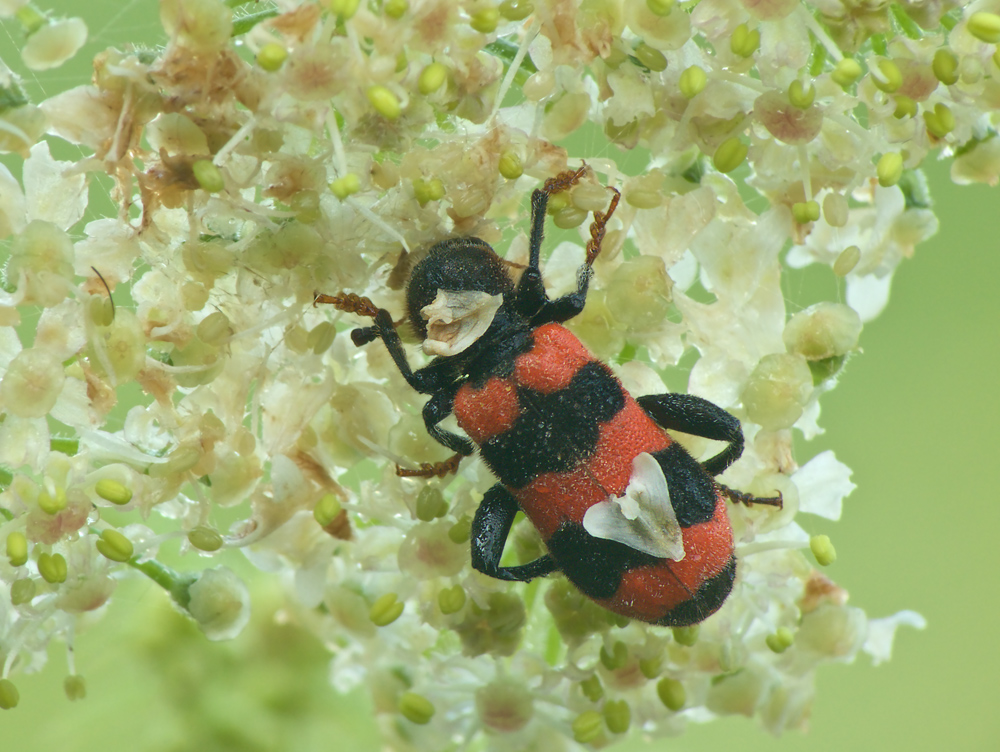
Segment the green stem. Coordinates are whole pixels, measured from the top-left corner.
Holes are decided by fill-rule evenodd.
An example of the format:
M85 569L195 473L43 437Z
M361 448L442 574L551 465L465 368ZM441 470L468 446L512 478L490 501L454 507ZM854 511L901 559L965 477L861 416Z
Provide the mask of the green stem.
M182 608L186 609L190 601L189 587L198 579L194 576L187 574L182 575L154 559L149 559L142 561L135 557L126 563L144 574L167 591L175 602Z
M234 37L240 36L248 32L259 23L263 21L278 15L277 9L270 9L234 19L231 36Z
M518 46L504 39L499 39L486 45L484 49L489 53L500 59L504 62L505 67L509 67L513 62L519 50ZM520 65L514 79L515 83L522 86L531 74L537 72L537 68L533 63L528 56L525 56Z

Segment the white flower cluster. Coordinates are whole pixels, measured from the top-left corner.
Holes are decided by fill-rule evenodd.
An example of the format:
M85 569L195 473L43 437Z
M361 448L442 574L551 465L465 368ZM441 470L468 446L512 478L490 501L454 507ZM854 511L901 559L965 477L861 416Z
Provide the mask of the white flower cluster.
M776 733L807 722L816 667L868 651L877 662L888 658L896 626L923 624L915 613L871 620L813 565L836 557L826 536L809 537L794 520L799 512L837 520L851 472L827 452L798 467L791 453L792 433L817 434L820 402L869 321L885 307L893 270L937 227L917 167L933 150L952 155L956 181L997 181L1000 1L881 3L846 0L579 0L280 0L271 8L238 18L223 0L160 0L167 47L159 51L109 49L95 57L93 83L30 104L11 73L0 70L0 148L25 156L21 181L0 166L0 233L9 252L0 304L0 662L0 708L16 705L15 672L38 668L52 636L70 636L77 615L103 606L123 573L139 571L154 579L215 639L232 636L246 624L249 595L233 573L220 567L198 574L197 556L240 547L260 570L285 576L296 616L330 646L336 688L368 687L389 749L558 749L611 742L632 728L656 737L722 714L752 715ZM475 459L444 480L400 478L393 469L443 458L419 418L419 403L379 342L358 350L344 333L357 319L312 306L314 291L363 293L400 316L407 272L424 248L452 235L480 236L513 262L526 261L526 194L582 158L595 173L550 202L552 225L585 228L616 185L624 198L608 229L586 309L570 326L638 394L665 392L661 374L697 349L689 387L742 419L748 450L721 480L743 491L784 495L784 510L732 508L740 567L735 591L720 612L698 627L672 631L610 616L556 575L527 584L504 584L471 569L469 520L492 477ZM30 31L23 61L34 70L59 65L83 44L84 23L51 21L17 1L0 4ZM822 264L845 283L845 302L821 302L789 316L780 284L783 268ZM547 247L546 278L554 288L571 286L584 252L579 240ZM119 215L82 223L94 174L111 177ZM531 560L543 550L534 529L520 521L508 549L510 562ZM183 536L192 574L174 573L156 560L159 544ZM53 159L43 133L84 147L90 155L72 164ZM682 439L696 457L712 454L704 441ZM610 152L642 166L634 174L619 168ZM217 530L221 508L242 521ZM110 420L120 399L129 405L123 421Z

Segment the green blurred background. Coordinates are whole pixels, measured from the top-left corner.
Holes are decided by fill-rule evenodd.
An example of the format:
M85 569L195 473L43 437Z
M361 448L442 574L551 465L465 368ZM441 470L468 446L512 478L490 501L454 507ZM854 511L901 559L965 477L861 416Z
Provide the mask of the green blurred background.
M799 449L799 462L830 448L853 469L858 489L847 499L842 522L802 518L811 533L829 533L840 556L828 573L851 592L851 601L875 617L913 608L928 618L927 631L901 630L891 662L875 668L864 657L851 666L829 666L820 672L810 732L775 739L744 718L723 719L706 726L692 725L683 737L648 745L635 740L621 749L718 750L989 750L1000 750L1000 714L996 709L1000 671L1000 582L995 553L1000 535L1000 495L991 466L997 461L1000 377L1000 195L994 187L950 185L946 162L926 165L942 229L897 271L888 310L862 333L862 353L851 360L838 388L822 399L824 435ZM75 646L77 669L87 680L88 699L71 703L64 696L65 650L57 644L44 672L15 678L22 698L18 708L0 714L0 744L4 749L125 750L376 750L381 747L364 697L340 697L329 688L326 651L313 639L273 618L281 603L277 584L260 577L254 597L255 620L239 639L228 643L210 643L171 609L157 587L136 581L121 586L108 613L91 629L81 628ZM42 7L84 16L92 33L89 44L64 68L27 81L33 98L88 81L89 59L111 43L159 41L158 5L155 1L63 0ZM12 52L21 35L15 24L5 23L0 38L0 55L13 69L21 68ZM803 275L790 295L808 297L809 275Z

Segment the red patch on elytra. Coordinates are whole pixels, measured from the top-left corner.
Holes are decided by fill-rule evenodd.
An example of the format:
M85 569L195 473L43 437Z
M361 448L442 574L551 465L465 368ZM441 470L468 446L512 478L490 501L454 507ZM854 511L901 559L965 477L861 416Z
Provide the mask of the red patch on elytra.
M533 333L534 343L532 350L519 356L515 361L514 378L517 383L544 394L548 394L567 387L572 379L584 364L596 360L573 334L559 324L547 324L537 328Z
M720 492L717 496L714 518L710 521L682 529L685 557L680 561L666 561L653 565L633 568L624 572L618 591L612 598L596 601L601 605L619 614L649 622L656 622L677 606L691 598L703 584L721 572L727 565L733 553L732 531L726 509L725 498Z
M520 413L520 409L515 386L511 380L492 376L479 390L467 383L461 387L455 397L453 410L460 427L466 432L473 441L480 445L493 436L501 434L509 430Z

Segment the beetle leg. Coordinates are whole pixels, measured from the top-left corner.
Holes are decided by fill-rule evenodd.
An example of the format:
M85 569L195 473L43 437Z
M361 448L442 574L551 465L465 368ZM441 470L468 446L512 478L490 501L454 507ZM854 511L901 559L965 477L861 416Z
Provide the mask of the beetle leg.
M606 212L594 212L594 217L590 229L590 239L587 244L585 263L579 268L577 276L577 289L555 300L549 300L544 290L541 275L537 267L538 250L535 245L536 199L541 194L541 216L543 220L547 198L543 191L536 191L533 196L532 231L532 261L525 273L533 272L526 283L524 274L518 289L519 301L523 284L529 300L537 306L537 311L532 313L530 307L524 306L521 310L531 316L532 327L551 322L561 323L581 313L584 308L591 278L593 274L592 265L601 250L601 245L605 235L606 225L616 209L620 199L619 190L609 187L614 194ZM536 230L541 233L540 225ZM541 236L537 242L540 246Z
M720 474L741 456L744 445L744 438L739 421L729 413L708 400L693 395L669 393L661 395L649 395L636 398L637 403L661 427L680 431L705 438L727 442L728 447L714 457L702 463L702 467L713 476ZM774 497L757 497L747 493L735 490L715 481L715 486L724 492L733 502L748 505L755 503L782 508L782 497L780 493Z
M727 442L728 446L716 456L702 463L702 467L713 476L720 474L741 456L744 446L744 438L740 423L735 417L715 404L694 395L669 393L661 395L649 395L636 398L637 403L661 427L680 431L705 438Z
M355 345L359 347L376 339L381 339L395 364L404 378L411 387L422 394L432 394L448 386L454 381L455 375L451 365L441 362L434 362L414 372L408 362L399 336L396 330L396 325L388 311L377 307L369 299L352 294L341 293L333 296L319 293L314 293L314 306L319 303L327 303L342 311L374 318L375 322L373 326L352 330L351 337Z
M537 577L546 575L558 569L555 563L548 554L520 567L501 567L500 563L505 543L519 507L515 498L501 484L496 484L487 491L474 517L471 529L472 554L472 564L475 569L489 576L499 579L526 582Z
M457 453L447 460L436 463L421 463L419 469L412 469L404 468L398 465L396 467L396 475L400 477L443 478L448 474L457 472L460 461L464 458L464 455Z
M455 453L451 458L442 462L434 463L422 463L418 471L397 466L397 475L404 477L443 477L450 473L456 472L461 459L472 454L474 450L472 442L467 438L441 428L438 424L445 418L452 413L455 395L462 382L457 382L452 385L434 392L423 408L422 413L426 428L431 437Z

